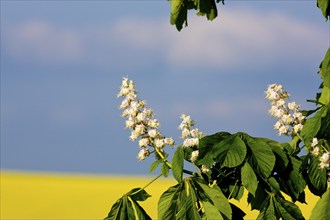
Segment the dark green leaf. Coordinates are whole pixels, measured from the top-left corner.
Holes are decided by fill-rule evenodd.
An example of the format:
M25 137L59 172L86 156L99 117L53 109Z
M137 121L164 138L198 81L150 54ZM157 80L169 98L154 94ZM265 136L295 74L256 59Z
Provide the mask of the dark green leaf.
M137 189L133 189L128 195L135 201L144 201L150 197L152 196L148 194L144 189L142 191L141 188L135 188Z
M279 216L284 220L304 220L304 218L298 206L293 203L288 201L281 197L275 197L275 201L274 202L276 207L277 215L278 216Z
M249 159L249 162L253 169L256 171L265 178L268 178L272 172L273 169L275 164L275 156L272 150L272 149L265 141L256 139L253 138L248 136L246 139L247 146L251 149L252 154Z
M212 151L213 156L217 162L218 162L224 166L230 168L235 167L241 164L245 158L247 151L245 144L241 138L237 135L233 135L226 138L226 139L215 145Z
M244 187L239 185L229 185L230 197L231 198L233 198L239 201L242 197L244 193Z
M267 180L268 183L273 193L279 196L281 196L280 187L279 183L277 181L274 177L269 177Z
M199 1L199 8L200 12L202 15L206 14L208 20L212 20L216 18L217 16L217 8L214 0L201 0L203 1Z
M258 181L256 176L253 170L250 165L249 165L246 161L241 169L241 177L242 183L247 190L254 196L258 185Z
M180 145L176 150L173 157L172 162L172 172L174 177L178 182L182 181L183 170L184 160L184 152L182 147Z
M252 211L253 209L260 210L261 208L261 206L267 197L267 195L264 189L265 188L260 185L258 185L255 195L255 197L251 196L253 195L249 193L248 196L248 203L252 204L251 205Z
M281 144L280 144L276 142L268 142L269 145L272 149L275 155L276 159L276 165L280 170L284 170L287 166L289 162L288 156L284 150Z
M312 211L312 213L310 217L310 219L330 219L330 211L329 207L330 201L330 188L328 188L326 192L323 194L321 198L316 204Z
M308 174L309 184L308 184L310 191L316 195L321 196L327 189L327 176L326 169L321 169L319 166L320 161L319 161L318 157L312 156L311 158L310 165L308 170Z
M257 220L277 220L277 218L275 214L275 209L273 200L269 195L267 198L262 204L261 208L260 213L257 218Z

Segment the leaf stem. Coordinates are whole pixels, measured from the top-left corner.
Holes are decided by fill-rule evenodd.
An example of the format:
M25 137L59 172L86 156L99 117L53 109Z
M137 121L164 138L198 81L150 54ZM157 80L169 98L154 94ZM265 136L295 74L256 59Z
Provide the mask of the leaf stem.
M234 191L236 186L237 186L238 180L235 182L235 184L232 191L230 193L227 199L229 200L231 196Z
M135 192L130 195L132 195L136 194L141 191L145 189L146 188L155 181L163 175L161 174L160 174L153 179L147 184L146 185Z

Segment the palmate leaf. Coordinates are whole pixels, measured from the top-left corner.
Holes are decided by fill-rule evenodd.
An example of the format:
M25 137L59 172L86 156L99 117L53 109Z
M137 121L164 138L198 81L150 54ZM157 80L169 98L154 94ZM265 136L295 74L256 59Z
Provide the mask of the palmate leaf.
M281 174L280 178L278 179L281 186L281 190L290 196L291 196L292 200L295 201L305 202L304 195L304 190L306 186L306 183L300 170L301 164L302 166L302 161L297 159L297 158L290 156L290 162L287 168Z
M312 213L310 217L310 219L330 219L330 212L329 208L330 200L330 188L328 188L326 192L322 195L321 199L318 201L312 211Z
M258 216L257 220L280 219L280 218L284 220L303 220L304 218L300 210L297 205L286 200L282 197L277 195L272 194L268 194L268 196L263 203L261 207L260 213Z
M245 144L238 134L235 134L228 137L219 143L214 146L212 150L214 161L218 162L223 166L231 168L238 166L243 162L246 156L247 150Z
M214 189L210 187L202 179L195 177L191 178L184 178L181 182L174 186L169 188L161 197L158 204L158 219L188 219L194 219L198 220L203 218L204 219L231 219L232 216L231 207L226 197L222 193L220 189L216 185Z
M117 201L112 207L108 215L105 219L106 220L123 220L130 219L147 220L151 220L150 216L146 213L144 209L136 202L138 201L142 201L146 200L150 196L145 190L141 190L141 188L137 188L133 189L129 192L119 199Z
M185 24L186 27L188 23L187 20L188 10L192 9L197 10L197 15L204 16L205 14L208 20L212 20L216 18L218 13L217 11L217 7L215 1L216 0L170 0L171 4L171 9L170 22L171 24L176 26L177 30L181 30ZM220 2L224 3L224 1L223 0ZM217 3L221 1L217 0Z

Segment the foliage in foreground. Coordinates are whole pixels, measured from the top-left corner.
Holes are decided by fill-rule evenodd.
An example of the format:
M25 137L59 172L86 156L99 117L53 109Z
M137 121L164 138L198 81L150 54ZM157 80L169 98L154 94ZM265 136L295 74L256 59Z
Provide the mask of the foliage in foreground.
M171 163L165 150L167 146L174 147L174 139L165 136L158 130L159 122L154 116L152 110L146 107L145 101L138 99L133 81L124 78L119 95L125 98L119 107L123 110L123 117L127 118L126 127L132 130L130 140L139 140L140 149L138 157L141 161L154 154L155 160L150 168L150 173L161 165L161 173L145 187L133 189L118 200L112 207L106 219L151 219L138 202L146 200L150 195L145 191L146 187L161 176L168 177L170 169L178 183L165 191L159 199L158 208L158 219L243 219L245 214L240 208L230 203L230 199L240 200L245 189L248 193L247 202L256 210L260 212L258 219L305 219L295 202L305 203L305 192L306 186L314 194L321 197L312 213L311 219L330 219L330 212L328 207L330 200L330 190L328 186L330 170L329 166L330 136L330 49L328 49L318 73L323 80L314 100L307 100L316 104L315 109L302 111L295 102L287 102L289 95L280 85L274 84L270 85L266 93L266 97L271 103L270 114L279 120L274 126L280 135L286 135L292 138L288 143L280 143L274 140L258 137L253 137L245 133L239 132L233 134L226 132L220 132L206 136L196 128L193 120L188 116L183 114L180 126L183 143L177 147ZM187 10L194 9L199 10L198 15L205 15L211 20L217 16L217 10L214 0L201 1L196 0L171 1L172 6L171 21L180 30L187 21ZM325 18L329 19L329 0L318 0L317 4ZM195 173L184 168L184 161L191 163L197 168ZM284 193L290 197L290 201L284 198Z

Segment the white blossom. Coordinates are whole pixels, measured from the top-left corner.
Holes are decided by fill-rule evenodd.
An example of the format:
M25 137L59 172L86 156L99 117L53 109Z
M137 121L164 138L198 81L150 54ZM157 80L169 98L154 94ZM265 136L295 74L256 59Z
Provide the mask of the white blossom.
M164 139L155 139L154 142L156 147L159 148L163 148L165 146Z
M293 111L298 110L299 110L299 105L295 102L291 102L289 103L288 104L288 108L291 110L295 110Z
M205 165L202 165L201 170L202 173L206 173L209 172L209 168Z
M128 93L126 97L127 97L127 99L131 100L135 100L137 97L135 93L133 92L129 92L131 93Z
M182 132L181 138L184 139L190 136L190 130L188 128L184 128L183 127Z
M145 125L143 124L137 124L134 129L134 131L138 134L139 134L140 137L143 133L145 129Z
M124 109L128 107L130 104L130 100L126 99L124 99L120 105L119 109L120 107L120 109Z
M283 120L285 124L289 124L293 122L294 118L289 114L284 114L281 119L282 119L282 122Z
M144 148L143 148L139 151L138 156L137 158L141 161L145 159L146 157L150 155L150 153L148 149Z
M153 115L153 111L149 108L144 108L142 112L148 117L152 117Z
M300 122L305 118L302 114L301 112L294 112L293 117L299 121Z
M183 147L191 147L199 145L199 139L197 138L189 138L185 139L183 143Z
M153 138L157 138L156 137L158 133L159 132L155 129L152 129L148 131L148 135Z
M317 138L313 138L312 140L311 147L316 147L314 146L318 145L318 139Z
M126 119L125 125L126 123L126 128L133 128L135 124L135 120L131 117L129 117L127 121Z
M279 130L279 134L287 134L288 132L289 126L285 125L283 125L279 128L278 132Z
M148 126L152 128L156 128L156 130L159 126L159 121L156 119L150 119L148 122Z
M325 152L320 158L320 162L321 161L319 165L321 168L329 167L329 162L330 164L329 157L329 152Z
M311 152L314 156L318 156L319 154L319 147L314 147L313 151Z
M303 126L302 124L296 124L295 126L294 124L293 131L296 133L298 133L302 130Z
M327 152L323 154L321 158L322 161L327 162L325 161L329 162L329 152Z
M196 150L191 153L191 157L190 158L191 162L194 162L197 158L199 155L199 150Z
M130 138L133 142L134 141L139 138L140 134L135 130L134 129L131 133Z
M146 117L144 114L145 113L139 112L136 116L137 121L140 122L144 121Z
M193 125L193 121L190 116L183 114L182 114L180 118L184 120L182 121L188 125L192 126Z
M201 138L203 135L203 133L198 130L200 129L195 128L190 131L190 135L193 137L197 137Z
M147 138L143 138L139 140L139 147L147 147L149 144L149 139Z
M165 138L164 141L165 144L170 146L174 146L174 142L173 138Z

